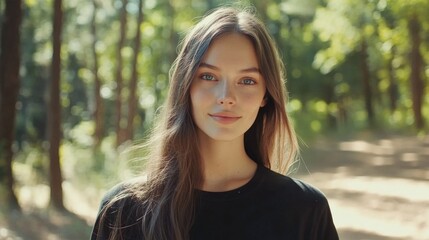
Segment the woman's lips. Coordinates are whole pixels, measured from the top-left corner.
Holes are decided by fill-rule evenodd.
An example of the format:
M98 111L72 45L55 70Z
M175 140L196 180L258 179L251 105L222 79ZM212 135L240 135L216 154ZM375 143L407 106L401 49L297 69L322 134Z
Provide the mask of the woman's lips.
M240 116L236 116L231 114L215 113L217 114L209 114L210 118L211 117L217 122L224 124L230 124L235 122L241 118Z

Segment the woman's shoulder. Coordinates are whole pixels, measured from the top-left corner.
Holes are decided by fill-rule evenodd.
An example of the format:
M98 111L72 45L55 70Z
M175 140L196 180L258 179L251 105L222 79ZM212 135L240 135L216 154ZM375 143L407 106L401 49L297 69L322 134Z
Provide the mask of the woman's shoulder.
M264 182L264 187L270 191L275 192L281 198L285 198L291 201L307 202L316 203L318 202L326 204L327 200L323 192L316 187L302 180L292 177L280 174L269 169L265 169L264 174L265 175Z
M137 177L127 180L123 181L119 183L118 183L106 191L106 192L102 198L100 206L100 210L108 204L114 202L127 201L131 200L134 195L136 191L135 190L142 187L143 186L145 182L145 178L143 177Z
M141 178L136 178L118 183L107 191L102 199L97 217L92 232L91 239L110 239L109 237L112 232L121 232L126 227L127 231L121 234L128 236L124 239L136 239L136 236L141 236L140 220L141 221L139 209L140 204L138 198L138 190L144 187L145 180Z

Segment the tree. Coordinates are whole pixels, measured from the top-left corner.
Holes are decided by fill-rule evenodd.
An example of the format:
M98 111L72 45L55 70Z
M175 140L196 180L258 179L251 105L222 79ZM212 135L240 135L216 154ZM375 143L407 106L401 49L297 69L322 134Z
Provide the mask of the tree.
M41 36L39 31L44 31L48 32L52 28L51 17L52 8L37 8L37 1L25 1L23 8L23 16L21 27L21 66L20 75L21 81L19 99L18 97L19 110L17 114L16 138L18 150L23 150L22 148L27 144L37 147L42 151L44 144L47 140L47 113L48 103L46 100L49 81L51 56L48 52L51 52L51 33L38 38L34 36ZM43 171L44 162L40 157L33 165L34 168L40 170L40 173L48 173ZM38 58L36 57L44 52L44 58Z
M329 42L329 47L318 52L315 58L315 65L325 74L330 72L345 62L346 58L354 52L358 52L360 56L360 68L362 92L364 97L365 108L369 125L374 125L374 117L372 89L369 60L369 53L368 49L374 44L373 38L375 21L373 17L376 8L374 3L366 3L359 0L328 0L327 7L318 9L313 23L314 28L319 34L322 41Z
M6 0L4 19L2 26L1 39L0 66L0 143L0 184L1 198L5 197L1 202L6 202L8 207L15 209L20 209L18 201L13 189L14 185L14 181L12 169L12 165L13 153L12 146L14 139L16 111L16 106L20 84L19 70L20 66L20 27L22 15L21 0ZM3 194L3 187L5 192Z
M124 134L122 121L123 121L122 111L122 107L123 101L122 102L123 78L122 72L123 68L123 64L122 51L126 37L127 17L127 11L126 7L129 0L122 0L122 4L120 14L120 29L119 38L116 55L117 59L116 72L116 97L115 101L116 111L116 120L115 124L116 134L116 142L117 146L123 143L124 139Z
M397 110L399 95L399 87L396 74L395 73L394 60L397 55L397 43L394 43L394 30L397 26L398 21L393 13L391 8L385 7L380 12L383 20L379 25L379 36L380 41L390 47L384 49L385 60L385 66L387 73L387 77L388 86L387 93L388 95L390 112L393 113Z
M414 124L417 129L423 129L424 125L424 118L422 113L423 103L423 97L425 93L425 82L423 73L424 65L424 58L422 54L422 49L425 41L422 42L422 36L428 28L428 20L427 13L429 10L429 2L425 0L420 0L398 1L389 0L388 3L393 13L398 19L402 19L402 28L407 29L402 33L405 34L407 30L409 40L401 42L404 47L405 45L407 50L403 52L404 56L406 53L407 64L409 67L410 74L407 80L409 80L412 106L412 110L414 117ZM399 23L396 31L402 31L401 26Z
M96 24L97 0L93 0L93 11L91 23L92 43L93 70L94 82L95 87L94 90L95 105L93 115L95 123L95 129L94 134L95 146L99 146L104 134L104 123L103 119L104 111L104 107L103 100L100 93L101 89L101 82L100 77L98 73L98 55L96 49L97 37Z
M371 126L374 124L374 120L373 99L372 89L371 85L370 70L368 64L368 52L367 41L365 37L362 37L361 42L360 50L361 66L361 71L362 77L361 75L364 97L365 107L367 114L368 121Z
M422 112L424 89L424 83L422 78L423 60L420 52L421 42L420 32L421 30L420 22L415 12L408 18L408 26L410 37L411 47L410 54L409 59L410 57L411 69L410 78L412 98L415 125L417 129L422 129L424 126L424 122Z
M141 30L140 28L143 21L143 0L139 0L138 13L137 21L136 34L134 41L134 51L132 65L132 73L129 86L129 90L128 111L127 124L125 140L132 140L134 133L134 121L136 113L137 107L137 99L136 92L137 88L138 72L137 73L138 66L138 62L140 50L141 42Z
M50 205L58 209L63 210L64 208L63 202L62 177L60 162L59 150L61 138L61 116L60 93L60 82L61 60L61 37L63 16L62 7L62 0L55 0L53 7L53 49L51 71L50 93L48 117L49 138L50 174Z

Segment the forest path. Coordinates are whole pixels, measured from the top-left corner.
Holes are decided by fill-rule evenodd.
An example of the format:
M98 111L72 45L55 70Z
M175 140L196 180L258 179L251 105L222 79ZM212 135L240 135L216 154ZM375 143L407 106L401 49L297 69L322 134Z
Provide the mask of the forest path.
M303 149L303 157L305 164L301 163L297 172L293 175L321 189L326 195L329 201L334 220L341 239L354 240L374 240L389 239L420 240L429 239L429 136L420 138L399 136L391 137L369 137L365 140L356 140L334 141L327 139L319 139Z
M382 137L369 136L351 140L341 140L329 138L321 138L308 144L302 151L303 160L293 176L301 179L321 189L328 198L335 223L341 239L348 240L374 240L389 239L420 240L429 239L429 136L421 138L402 136L394 136ZM49 189L45 186L38 189L33 189L26 199L33 202L21 202L25 206L32 206L22 214L0 212L0 240L13 239L50 240L62 239L60 240L88 239L98 206L100 194L105 190L96 189L84 190L74 188L70 183L64 182L65 204L74 213L64 213L51 210L44 210L43 206L47 201Z

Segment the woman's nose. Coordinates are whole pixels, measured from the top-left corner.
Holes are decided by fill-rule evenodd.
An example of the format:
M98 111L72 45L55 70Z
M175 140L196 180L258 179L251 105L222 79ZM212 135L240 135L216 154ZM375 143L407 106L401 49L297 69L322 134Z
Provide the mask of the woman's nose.
M233 86L229 86L231 85L229 83L225 81L220 87L219 85L219 91L218 96L217 103L223 105L231 105L235 104L236 101L233 90Z

